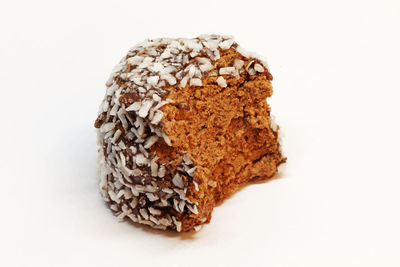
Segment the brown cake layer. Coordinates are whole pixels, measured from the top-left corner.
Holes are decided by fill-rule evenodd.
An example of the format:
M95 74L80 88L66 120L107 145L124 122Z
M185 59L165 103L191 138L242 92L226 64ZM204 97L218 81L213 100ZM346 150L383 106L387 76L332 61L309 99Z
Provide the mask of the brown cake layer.
M278 165L285 161L279 150L277 135L270 127L270 109L265 100L272 95L271 75L267 70L250 76L246 71L240 75L240 79L226 75L227 87L222 88L216 84L217 76L209 76L204 78L202 87L189 87L182 90L172 87L166 88L170 93L168 97L175 103L163 107L164 116L162 120L165 132L170 138L172 147L162 142L157 143L152 149L164 163L170 163L185 154L189 156L198 168L193 178L198 184L201 191L189 190L188 196L200 202L198 215L187 217L183 216L183 230L189 230L199 223L199 218L206 218L210 220L213 207L218 204L233 193L243 184L254 179L262 179L271 177L276 173ZM216 63L221 67L232 66L235 59L242 59L245 65L251 62L233 49L221 51L221 57Z

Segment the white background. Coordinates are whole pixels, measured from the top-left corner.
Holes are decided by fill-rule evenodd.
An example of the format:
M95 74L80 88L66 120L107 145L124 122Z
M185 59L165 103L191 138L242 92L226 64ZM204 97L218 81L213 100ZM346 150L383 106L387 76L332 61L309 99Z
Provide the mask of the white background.
M185 1L1 1L0 5L0 111L1 117L0 180L0 266L229 266L400 266L400 174L399 170L400 130L399 123L400 71L400 1L370 1ZM276 179L246 187L214 210L212 221L198 233L174 234L118 222L104 204L98 191L95 168L96 152L94 122L110 71L132 45L149 37L194 37L203 33L233 34L241 45L266 57L274 77L274 95L269 102L285 135L284 149L288 158L286 169Z

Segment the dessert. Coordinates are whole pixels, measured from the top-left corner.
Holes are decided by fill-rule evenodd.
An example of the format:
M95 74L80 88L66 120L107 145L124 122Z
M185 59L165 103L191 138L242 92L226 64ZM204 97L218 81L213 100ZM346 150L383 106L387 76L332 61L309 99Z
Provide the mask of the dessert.
M213 208L233 193L242 185L252 180L272 177L277 171L278 166L287 160L282 156L278 139L278 127L272 120L266 99L272 95L271 75L264 60L242 49L230 36L204 35L191 39L181 39L164 38L147 40L133 47L114 69L106 84L107 88L105 97L101 104L95 126L98 130L100 190L106 202L120 219L128 218L135 222L148 225L158 229L170 229L178 231L198 230L201 225L210 221Z

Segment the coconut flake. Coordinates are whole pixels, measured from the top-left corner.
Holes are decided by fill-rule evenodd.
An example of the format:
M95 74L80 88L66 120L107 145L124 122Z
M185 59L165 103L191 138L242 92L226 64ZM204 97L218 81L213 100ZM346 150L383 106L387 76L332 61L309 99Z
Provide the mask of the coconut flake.
M225 68L220 68L219 70L219 74L222 75L231 75L235 76L237 73L237 69L234 67L223 67Z
M195 78L194 78L190 80L190 85L193 86L202 86L202 82L201 79Z
M186 165L190 165L193 164L193 163L189 157L188 158L186 154L185 154L182 159L183 159L183 161Z
M113 143L115 144L119 137L121 136L122 132L122 131L118 129L115 133L113 137L112 142Z
M183 212L184 212L185 204L186 204L184 200L182 200L180 201L178 206L180 211Z
M180 87L183 88L185 87L189 78L189 75L187 75L181 79L180 83Z
M115 128L115 124L112 122L108 123L106 123L101 126L100 131L104 133L108 132L114 129Z
M246 71L250 74L248 75L255 75L256 73L256 71L252 68L250 68Z
M115 116L116 115L119 108L119 105L118 104L114 104L114 105L111 109L109 114L112 116Z
M158 62L155 63L151 66L149 68L150 71L157 73L161 72L164 68L163 64Z
M143 156L145 155L141 154L137 154L135 160L136 158L136 164L140 166L142 166L148 163L148 159Z
M193 176L195 171L196 171L197 167L196 165L195 167L191 168L188 170L187 171L188 175Z
M196 191L199 191L199 187L197 182L193 181L195 188Z
M132 104L127 108L126 107L126 111L137 111L139 110L141 106L141 102L136 102Z
M217 81L217 83L220 87L224 88L227 87L227 84L225 79L221 76L219 76L216 81Z
M152 202L153 202L159 199L160 198L156 195L152 193L146 193L146 197Z
M197 232L201 230L203 226L204 225L196 225L195 227L194 225L194 230Z
M153 102L152 98L151 100L146 100L143 102L141 107L138 113L139 116L143 118L145 118L147 116L150 109L153 103Z
M139 210L140 214L142 215L144 219L148 220L149 218L149 216L147 210L142 208L142 209Z
M191 206L193 205L187 205L188 208L192 213L197 214L198 214L198 210L196 205Z
M163 112L158 110L155 113L151 122L152 124L157 125L161 120L163 116Z
M159 137L157 135L153 135L146 139L145 144L144 142L144 147L145 149L149 149L154 143L156 143Z
M133 65L138 65L142 62L144 58L141 56L133 56L135 57L128 58L127 61L129 64L135 66Z
M152 207L149 207L149 212L153 215L161 215L161 210L156 209Z
M172 144L169 137L163 132L162 131L162 136L165 142L168 146L172 146Z
M225 50L230 48L232 45L234 41L233 39L229 39L224 41L220 43L219 42L219 46L220 48Z
M254 65L255 72L256 71L261 73L264 72L264 68L259 64L258 63Z
M180 188L184 188L184 183L181 177L178 173L176 173L172 180L173 184L178 187Z
M158 177L162 178L164 177L166 173L166 169L164 165L161 165L159 168L158 173Z
M154 101L156 102L160 102L161 101L161 97L159 95L155 94L152 95Z
M150 166L151 170L151 176L156 177L158 173L158 165L154 159L151 162Z
M182 228L182 222L176 220L175 216L172 216L173 221L176 227L176 230L179 232L181 232Z
M159 78L159 76L149 76L151 77L147 78L147 83L154 87L155 86L157 85Z
M111 87L110 85L109 89L108 87L106 93L108 96L112 96L117 89L118 88L118 84L114 83L113 83Z
M239 59L235 59L234 63L234 67L238 70L240 70L244 65L244 61Z

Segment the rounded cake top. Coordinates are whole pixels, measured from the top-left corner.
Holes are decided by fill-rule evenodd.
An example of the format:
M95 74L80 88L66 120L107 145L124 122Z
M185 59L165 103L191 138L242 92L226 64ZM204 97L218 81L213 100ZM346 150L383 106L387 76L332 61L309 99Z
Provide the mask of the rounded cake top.
M202 35L194 39L182 38L168 38L148 39L131 48L128 53L113 70L111 75L106 84L107 88L107 96L112 96L115 111L111 110L112 114L116 112L118 107L123 105L126 111L132 111L142 118L147 120L155 126L159 123L162 117L161 113L152 114L151 119L147 118L150 114L151 109L157 110L167 103L166 98L168 91L164 88L172 86L182 88L189 86L202 86L202 77L209 75L231 75L239 78L239 71L247 71L250 75L259 72L263 72L267 65L260 57L241 48L234 40L232 36L210 35ZM252 60L247 66L243 66L244 61L237 59L232 66L217 69L216 61L220 58L220 50L233 49L246 58L256 58L257 62ZM107 112L108 108L108 101L104 101L98 113ZM222 76L216 82L222 87L227 86Z

